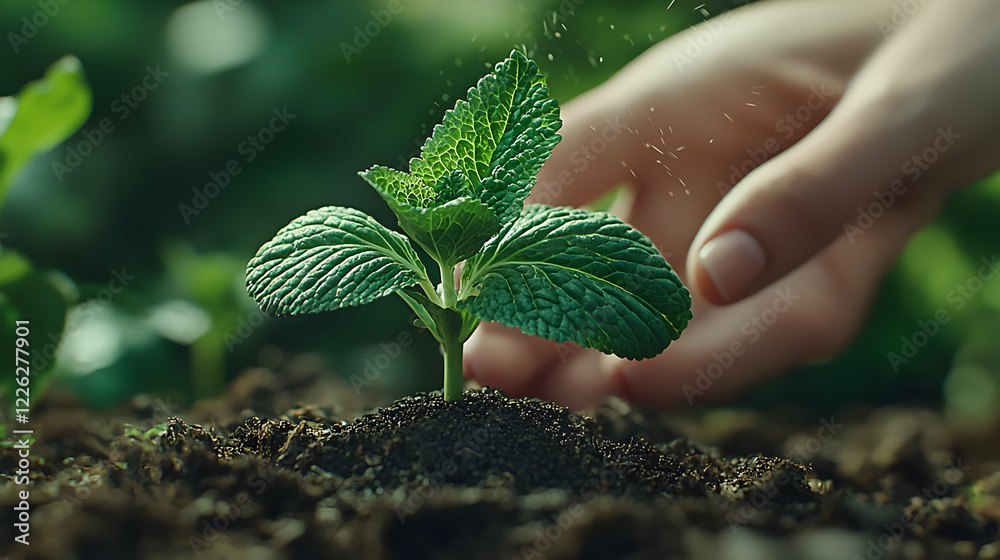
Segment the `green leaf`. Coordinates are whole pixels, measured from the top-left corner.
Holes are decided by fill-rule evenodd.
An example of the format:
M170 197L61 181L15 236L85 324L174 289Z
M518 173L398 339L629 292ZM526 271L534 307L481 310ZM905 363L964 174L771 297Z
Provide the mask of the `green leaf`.
M350 208L326 207L310 212L281 229L272 240L263 245L248 265L247 274L248 291L265 313L276 315L294 315L320 312L368 303L408 286L427 281L426 271L409 242L405 237L386 228L366 214Z
M463 197L471 197L472 194L467 185L464 174L460 170L456 170L451 173L441 178L438 182L434 189L435 195L435 204L439 205Z
M0 252L0 333L0 343L5 348L13 348L16 337L16 320L29 320L29 339L32 359L31 368L32 387L41 393L49 376L54 370L52 358L60 344L68 310L78 296L75 285L62 274L52 271L34 269L27 260L12 250L6 249ZM16 378L12 375L0 379L0 395L12 404Z
M451 199L441 205L422 207L418 201L426 201L428 196L433 196L433 192L421 191L419 186L410 181L413 177L391 169L376 167L363 173L387 203L397 217L400 227L438 262L449 268L480 250L484 243L500 230L499 218L486 204L467 197ZM466 190L464 179L459 170L442 179L442 192L459 194ZM399 180L398 175L406 179Z
M459 307L488 320L519 328L526 333L563 342L571 340L583 346L631 359L649 358L658 354L679 336L691 317L689 292L648 238L612 215L575 209L530 205L516 221L508 225L475 256L467 261L463 271Z
M16 96L0 98L0 203L13 178L34 154L50 150L73 134L85 121L91 112L92 104L91 92L85 81L80 61L73 56L66 56L52 65L41 80L30 82Z
M429 330L435 338L440 340L442 336L436 321L432 315L431 311L434 307L438 307L423 294L416 291L405 289L401 289L396 292L411 308L417 316L414 325L420 328L425 328Z
M390 205L397 204L403 204L416 207L425 207L431 205L435 198L435 193L433 187L427 184L420 178L397 170L380 166L375 166L365 171L359 172L359 175L372 185L376 190Z
M493 237L499 231L499 219L484 203L466 198L460 198L437 207L427 208L400 207L396 208L400 226L415 241L419 244L438 262L449 268L479 251L487 240Z
M455 342L463 343L470 337L481 321L479 317L468 311L445 308L432 302L422 294L416 291L404 289L396 292L414 311L417 316L416 326L428 329L437 340L443 344L449 341L449 335L457 336Z
M460 100L445 116L421 150L421 157L410 161L410 172L433 186L454 170L461 170L467 179L473 196L493 209L505 225L519 214L525 198L534 184L536 174L560 138L557 132L561 124L558 103L549 97L544 77L535 63L517 51L513 51L508 59L496 65L492 73L484 77L467 93L468 101Z
M410 160L410 174L377 166L360 174L393 205L392 199L399 203L422 208L435 207L460 198L470 197L486 204L498 217L501 225L513 221L522 209L524 200L534 184L536 174L560 138L557 132L561 124L558 103L549 97L544 77L534 62L530 61L520 52L515 51L468 91L468 100L459 100L453 109L449 110L421 150L421 157Z

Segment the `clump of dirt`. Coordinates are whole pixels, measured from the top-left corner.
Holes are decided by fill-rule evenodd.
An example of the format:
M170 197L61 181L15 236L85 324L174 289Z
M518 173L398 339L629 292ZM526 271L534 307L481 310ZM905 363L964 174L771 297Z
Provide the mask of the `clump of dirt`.
M790 460L755 456L733 461L724 460L687 441L679 440L658 449L640 437L617 443L604 437L596 422L552 403L535 399L507 398L499 391L487 388L467 392L462 401L448 402L439 394L418 394L364 415L352 423L325 422L321 419L301 420L296 425L286 420L272 421L253 417L238 425L229 438L214 438L201 429L186 427L176 419L163 440L176 448L186 438L209 443L222 458L251 453L304 474L316 469L346 482L352 490L367 488L377 493L420 482L471 487L508 487L523 495L539 489L560 489L662 499L685 496L738 498L742 491L779 474L784 479L772 503L807 509L817 503L817 495L807 486L808 469Z

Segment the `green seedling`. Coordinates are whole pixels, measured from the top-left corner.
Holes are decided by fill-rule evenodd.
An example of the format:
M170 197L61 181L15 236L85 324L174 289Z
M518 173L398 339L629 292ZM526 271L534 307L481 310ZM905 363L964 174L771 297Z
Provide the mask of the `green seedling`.
M592 348L633 360L654 357L679 336L691 317L689 292L649 239L611 214L523 203L535 183L535 176L559 139L559 109L535 63L516 51L468 91L468 100L457 101L410 164L410 173L378 166L359 173L388 203L405 235L392 231L357 209L330 206L314 210L294 220L261 248L247 266L248 292L268 315L296 315L365 304L395 292L417 313L417 326L428 329L444 348L444 398L455 401L463 396L462 346L482 320L498 322L537 336ZM438 265L440 284L433 285L410 240L423 248ZM455 267L464 261L458 283Z

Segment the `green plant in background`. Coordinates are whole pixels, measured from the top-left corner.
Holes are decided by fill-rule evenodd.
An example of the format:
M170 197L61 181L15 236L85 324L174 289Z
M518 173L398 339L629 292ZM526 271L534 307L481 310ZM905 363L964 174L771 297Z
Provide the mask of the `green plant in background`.
M198 254L188 245L182 242L174 241L165 245L163 252L165 265L172 284L192 306L192 310L204 315L206 319L204 328L199 328L196 320L173 321L182 332L175 333L187 338L171 337L175 341L190 346L192 378L194 394L197 398L210 397L221 393L225 386L225 367L226 355L232 351L233 332L240 318L245 317L253 308L241 286L244 263L228 253Z
M247 269L248 292L268 315L299 315L364 304L396 292L417 313L417 325L428 329L444 348L444 396L448 401L462 398L462 346L482 320L496 321L531 334L561 342L570 341L629 359L653 358L681 334L691 317L689 292L648 238L610 214L523 204L537 173L559 139L559 109L535 63L516 50L449 110L410 166L410 174L379 166L360 173L390 206L406 236L390 230L357 209L324 206L293 221L257 252ZM435 288L409 240L414 240L438 263L441 282ZM463 261L460 282L456 283L456 266Z
M50 150L74 133L89 116L92 106L92 94L85 81L80 61L73 56L66 56L50 66L42 79L29 83L14 96L0 98L0 207L14 177L34 155ZM54 336L58 340L63 330L68 309L76 298L76 287L69 278L54 271L36 270L27 258L3 246L0 250L0 341L4 348L11 348L17 320L26 319L31 321L32 355L39 355ZM0 382L0 396L6 395L14 385L14 376L5 376ZM32 386L37 394L43 387L40 372L36 369L31 372L34 378Z
M80 61L72 56L66 56L50 66L42 79L28 83L20 92L13 96L0 98L0 206L3 201L11 181L33 155L48 151L62 142L79 129L90 114L92 106L91 92L85 81Z

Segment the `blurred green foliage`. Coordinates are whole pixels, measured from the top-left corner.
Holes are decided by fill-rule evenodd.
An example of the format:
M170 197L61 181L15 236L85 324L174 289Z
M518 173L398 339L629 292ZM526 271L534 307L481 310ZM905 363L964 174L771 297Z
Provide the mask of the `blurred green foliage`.
M1 209L11 181L34 155L51 149L75 132L90 114L92 100L79 60L67 55L49 67L42 78L30 82L14 95L0 97L0 205ZM49 342L46 333L61 337L69 305L76 299L75 287L68 278L53 271L35 269L25 256L0 246L0 340L3 348L14 351L17 327L24 327L29 346L23 350L34 350L29 354L18 355L23 361L16 363L30 372L36 395L43 389L49 373L53 371L50 359L45 357L44 348ZM0 378L0 397L8 397L14 393L17 377L11 375ZM15 362L14 355L8 362ZM34 353L36 360L29 359Z
M402 10L383 25L371 14L387 7L387 0L277 3L225 0L190 3L71 0L49 15L36 0L5 0L1 6L0 95L13 93L66 52L80 57L93 90L94 110L80 132L42 158L34 158L13 183L0 217L2 241L44 268L58 269L79 283L82 310L68 316L79 327L61 348L59 382L95 405L109 405L142 391L168 393L180 401L217 390L222 380L274 353L319 352L344 378L376 361L382 344L397 339L410 312L394 299L329 315L268 321L257 313L243 290L243 265L262 243L292 218L324 204L357 207L389 225L395 220L355 173L373 162L402 168L446 110L494 63L516 46L526 50L547 73L553 96L564 102L599 83L657 41L702 20L698 5L714 15L743 1L678 2L668 11L662 1L564 0L401 0ZM994 178L957 194L935 226L918 236L889 277L863 333L842 358L769 384L754 393L759 404L792 400L829 405L848 400L937 399L958 349L995 340L1000 281L987 282L963 310L946 300L953 285L967 280L981 257L994 254L1000 234L992 226L1000 201L1000 181ZM385 368L370 389L386 398L437 387L440 357L432 340L410 327L415 342ZM896 373L886 357L942 306L949 310L953 322ZM968 351L966 359L996 373L995 354ZM120 292L109 293L116 276L128 282ZM276 111L290 115L287 124L275 121Z
M29 82L17 95L0 98L0 176L0 200L1 204L12 179L33 155L53 148L79 129L90 113L92 104L91 93L85 82L80 62L77 58L67 55L51 66L42 79Z

